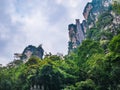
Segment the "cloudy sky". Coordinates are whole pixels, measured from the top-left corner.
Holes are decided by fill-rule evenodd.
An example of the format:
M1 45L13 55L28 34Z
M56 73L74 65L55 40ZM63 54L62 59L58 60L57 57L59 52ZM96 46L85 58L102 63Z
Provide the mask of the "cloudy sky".
M0 0L0 64L2 64L4 65L13 60L13 57L14 53L22 53L22 52L26 46L30 45L34 45L37 46L42 43L44 48L46 52L51 52L54 54L56 54L58 52L65 54L67 54L68 36L68 24L74 23L76 18L82 20L83 18L82 11L83 13L84 6L85 6L87 2L92 1L90 0Z

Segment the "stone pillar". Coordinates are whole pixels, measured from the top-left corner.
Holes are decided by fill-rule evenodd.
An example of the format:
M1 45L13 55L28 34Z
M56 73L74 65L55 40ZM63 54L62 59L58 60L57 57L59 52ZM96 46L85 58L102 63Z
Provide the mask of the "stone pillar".
M84 33L82 29L82 27L80 23L79 19L76 19L76 23L77 31L76 35L77 39L81 44L84 39L85 38Z

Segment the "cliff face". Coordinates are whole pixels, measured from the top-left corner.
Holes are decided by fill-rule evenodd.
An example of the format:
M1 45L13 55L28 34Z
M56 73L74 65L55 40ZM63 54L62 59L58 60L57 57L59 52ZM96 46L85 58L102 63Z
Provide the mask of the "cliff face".
M84 29L83 25L79 22L79 19L76 19L76 24L71 24L68 26L69 34L69 45L68 49L69 49L68 53L69 53L75 49L78 48L76 47L80 45L81 42L82 44L82 39L83 41L85 37L83 27Z
M69 26L69 39L70 37L68 48L69 46L68 50L69 49L68 51L70 52L77 48L84 39L87 38L96 40L100 40L104 39L108 40L118 33L120 32L119 27L120 29L120 14L117 14L113 9L113 4L114 4L116 0L92 0L92 2L87 3L87 4L84 9L83 14L83 15L85 19L85 20L82 21L82 23L78 23L78 22L77 20L75 25L71 24ZM75 28L70 28L73 26ZM80 27L77 27L78 26Z
M37 47L30 45L26 47L22 53L23 54L15 53L14 55L14 59L17 60L21 60L26 61L32 56L36 56L40 58L41 60L43 58L44 52L44 51L41 45L40 45Z
M44 51L41 45L37 47L30 45L26 47L23 52L22 55L21 59L23 60L27 60L28 59L32 56L36 56L40 58L41 60L43 57Z
M109 40L110 38L107 37L110 35L111 35L111 39L114 35L117 35L119 32L120 24L119 20L120 22L120 15L116 13L113 9L113 6L115 2L111 0L94 0L91 2L93 7L89 12L89 14L86 20L87 26L86 24L87 28L86 26L87 30L87 34L90 34L86 36L88 36L88 38L96 40L100 40L104 39L105 40ZM94 27L94 31L93 29ZM100 35L97 35L98 34ZM97 38L98 37L100 38Z
M83 15L86 20L87 20L90 12L93 7L92 3L87 3L87 4L83 12Z
M91 28L91 27L95 26L95 24L98 20L98 16L103 13L106 12L110 11L110 4L113 2L110 0L93 0L92 2L87 4L83 12L83 15L87 23L87 28Z

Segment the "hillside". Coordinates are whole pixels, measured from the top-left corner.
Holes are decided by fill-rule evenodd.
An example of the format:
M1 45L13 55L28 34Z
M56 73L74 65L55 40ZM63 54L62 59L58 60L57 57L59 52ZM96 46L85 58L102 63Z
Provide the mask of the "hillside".
M37 56L36 51L38 51L38 48L31 46L26 47L22 54L24 55L28 50L32 52L33 54L28 60L28 61L23 63L22 60L17 60L10 63L5 67L0 67L0 90L120 90L120 57L120 8L120 3L118 2L111 2L111 0L93 0L93 1L87 4L83 12L83 14L85 18L84 23L74 24L70 24L69 27L69 39L70 37L69 46L69 54L62 57L63 56L48 54L43 59L39 59L41 58ZM82 38L77 37L77 35L81 35L82 31ZM81 30L80 33L76 30ZM73 29L70 29L72 25ZM28 48L31 47L30 49Z

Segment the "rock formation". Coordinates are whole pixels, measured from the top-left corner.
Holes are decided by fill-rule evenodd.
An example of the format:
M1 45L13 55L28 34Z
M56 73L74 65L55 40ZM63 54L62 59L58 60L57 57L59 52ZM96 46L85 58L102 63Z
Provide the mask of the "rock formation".
M95 24L98 20L98 16L106 12L110 11L111 8L110 5L112 2L111 0L92 0L92 2L87 4L83 12L83 15L87 23L87 28L91 28L91 27L95 26Z
M15 53L14 55L14 59L18 60L19 59L25 61L26 61L32 56L36 56L40 58L41 59L43 59L44 51L42 47L42 45L40 45L37 47L30 45L28 46L27 46L24 50L22 54Z
M27 59L31 57L32 56L36 56L40 58L41 60L43 57L44 51L42 47L42 45L40 45L37 47L30 45L29 46L25 48L22 54L22 59Z
M71 24L68 26L69 34L69 45L68 49L69 49L68 53L69 53L77 48L78 44L79 46L80 44L82 41L82 39L83 41L85 36L84 33L83 26L82 25L79 21L79 19L76 19L76 24Z
M92 31L93 29L91 28L95 28L96 29L98 33L103 31L103 30L112 34L113 34L113 36L117 34L116 29L120 28L120 15L116 13L112 10L112 6L116 1L120 2L119 0L92 0L92 2L87 3L87 4L84 9L83 11L83 15L85 19L85 20L81 21L83 22L81 24L77 18L76 23L77 24L71 24L67 27L69 27L69 38L68 49L68 53L70 53L70 52L75 50L86 37L87 36L87 32L90 32L91 29L91 33L92 35ZM106 38L106 36L101 36L100 39ZM90 39L94 39L96 38L92 38Z

